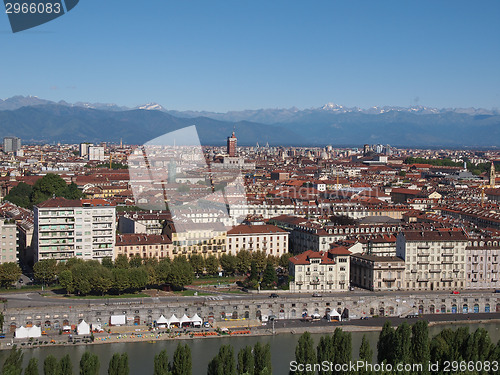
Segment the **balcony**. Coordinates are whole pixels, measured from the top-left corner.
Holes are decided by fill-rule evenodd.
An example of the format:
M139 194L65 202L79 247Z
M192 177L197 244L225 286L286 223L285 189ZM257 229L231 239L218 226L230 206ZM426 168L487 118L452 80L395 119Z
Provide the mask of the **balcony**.
M452 249L455 247L452 245L442 245L441 248L444 249Z
M445 282L452 282L453 280L454 279L447 277L449 278L444 277L440 279L442 280L440 281Z
M417 269L413 269L412 268L411 273L416 273L417 271Z
M420 264L418 265L423 264L429 264L429 261L417 261L417 264Z
M321 284L320 283L320 281L318 280L312 280L311 279L310 284L315 285Z
M429 272L432 273L439 273L442 271L439 269L430 269Z
M431 254L422 252L420 253L418 253L417 256L422 257L427 257Z
M451 253L442 253L441 255L444 257L451 257L455 254Z
M296 281L296 283L295 281L296 285L303 285L303 281Z
M429 249L430 247L430 245L419 245L418 244L417 249Z
M383 278L382 280L385 282L392 282L396 281L396 278L394 277L390 277L392 278Z
M328 279L327 284L332 284L335 282L333 280L329 280Z
M418 279L417 277L417 282L428 282L429 280L428 278L420 277Z
M453 269L454 274L455 273L458 273L459 271L459 269Z
M453 264L453 261L445 260L440 263L442 264Z

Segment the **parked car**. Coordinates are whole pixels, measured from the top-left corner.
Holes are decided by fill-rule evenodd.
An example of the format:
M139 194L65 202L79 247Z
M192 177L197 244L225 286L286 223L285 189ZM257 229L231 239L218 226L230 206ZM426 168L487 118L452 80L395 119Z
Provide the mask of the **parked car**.
M496 293L500 293L500 289L497 289L493 292Z
M277 298L280 296L276 293L271 293L269 297L270 298Z
M312 297L321 297L323 296L319 293L314 293L313 292Z
M456 294L454 295L459 294L460 294L460 292L456 290L455 290L450 293L452 294Z
M407 315L406 314L406 318L418 318L418 313L412 313Z

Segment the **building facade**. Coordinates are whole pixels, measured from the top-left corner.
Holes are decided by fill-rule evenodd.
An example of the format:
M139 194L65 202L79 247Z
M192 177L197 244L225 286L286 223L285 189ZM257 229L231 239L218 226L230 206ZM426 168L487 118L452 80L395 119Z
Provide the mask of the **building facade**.
M21 150L21 139L17 137L4 137L3 142L3 148L4 152L8 153L9 152L16 152Z
M468 239L465 233L461 231L443 231L436 230L432 231L403 231L398 234L396 244L396 255L405 261L405 281L407 289L418 290L447 290L464 289L466 280L465 275L466 268L465 249L467 245Z
M469 241L466 250L466 289L500 289L500 285L499 278L500 268L499 264L500 260L500 241L497 239L482 239L478 240L473 240Z
M350 277L349 274L350 263L349 261L350 251L343 247L336 247L327 252L318 252L309 250L290 258L289 269L289 273L291 277L289 288L292 293L303 293L330 292L348 290Z
M124 255L130 258L137 256L144 258L155 258L159 260L163 258L168 258L172 256L173 247L171 239L167 235L147 234L120 234L116 236L115 251L115 258L119 255Z
M267 255L280 256L288 252L288 241L289 233L282 229L273 225L240 225L230 229L227 233L227 249L230 254L235 255L241 250L245 249L251 251L264 251Z
M17 232L17 226L14 220L0 217L0 264L10 262L18 263L18 250L17 241L18 237Z
M35 223L34 233L35 261L46 259L55 259L59 261L64 261L70 258L75 257L87 260L93 259L102 260L105 256L114 259L114 253L116 229L116 206L103 199L68 200L63 198L53 198L34 207Z
M374 291L383 291L400 290L405 289L404 277L405 275L405 265L403 259L393 256L380 256L372 255L352 254L350 258L350 268L351 284L362 288Z

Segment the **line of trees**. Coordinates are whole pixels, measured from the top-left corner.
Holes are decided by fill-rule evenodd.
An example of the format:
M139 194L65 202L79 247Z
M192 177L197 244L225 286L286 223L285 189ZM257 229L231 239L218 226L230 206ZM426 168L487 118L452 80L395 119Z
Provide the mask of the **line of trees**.
M456 330L445 329L431 339L429 335L428 323L424 321L419 321L412 326L405 322L394 329L388 320L382 328L377 344L377 364L391 364L395 370L397 364L422 364L422 370L420 374L452 374L464 373L464 371L445 371L443 364L447 361L482 363L500 361L500 339L496 345L491 340L487 331L483 328L479 328L474 332L470 334L468 327L461 327ZM295 352L295 363L305 365L292 373L299 375L354 374L352 371L341 371L333 372L318 365L325 361L334 364L347 364L353 360L351 334L337 328L332 335L322 336L316 348L310 334L306 332L299 339ZM368 340L364 334L359 351L359 360L371 364L373 360L373 351ZM466 374L497 374L493 364L488 370L485 366L481 371L467 371ZM363 368L355 374L370 375L376 374L368 368ZM429 370L428 363L440 363L439 372ZM413 374L411 371L397 373ZM381 372L376 373L390 374L390 372Z
M233 346L229 345L222 345L219 350L218 354L208 363L207 375L272 375L271 351L270 344L262 345L261 343L257 342L253 348L251 346L247 346L239 351L237 355L237 361L236 363Z
M21 269L17 263L11 262L8 262L0 264L0 285L5 288L11 287L14 283L18 281L22 273Z
M33 266L34 278L39 282L49 286L57 282L70 294L86 295L90 294L101 295L110 293L114 294L131 293L138 291L147 286L156 286L169 283L174 289L180 289L192 283L195 275L205 274L212 275L218 274L220 266L227 274L248 274L245 285L251 288L257 288L260 282L261 288L272 288L279 284L275 266L288 267L289 253L279 257L267 256L264 252L258 251L251 253L243 249L237 256L223 254L220 258L211 255L205 258L194 253L189 259L182 255L172 259L166 258L159 261L155 258L144 258L137 256L130 258L123 254L118 256L113 263L110 258L105 258L100 262L93 260L85 261L74 257L63 263L52 259L41 260ZM13 263L0 264L0 282L5 279L5 284L11 284L21 275L21 271L17 265ZM12 272L11 268L16 268L19 272Z

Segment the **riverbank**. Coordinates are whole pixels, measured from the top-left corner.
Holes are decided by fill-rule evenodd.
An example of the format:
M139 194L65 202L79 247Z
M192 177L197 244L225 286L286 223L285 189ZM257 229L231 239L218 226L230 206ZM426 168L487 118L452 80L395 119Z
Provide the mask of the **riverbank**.
M14 344L22 348L34 348L64 346L85 346L92 345L142 342L153 343L167 340L171 341L180 340L201 340L238 337L252 337L282 335L300 335L306 331L315 334L332 334L337 327L347 332L357 332L361 333L381 331L383 324L388 319L382 319L373 321L374 325L357 325L352 322L339 322L316 325L308 323L299 326L274 328L270 325L230 331L226 333L218 331L205 329L185 331L170 331L163 330L151 331L134 327L116 327L118 332L94 334L94 341L89 340L90 336L86 335L87 341L81 336L73 335L71 342L68 335L46 336L31 340L11 339L5 338L0 341L0 350L9 350ZM481 319L455 320L449 320L433 321L429 322L429 326L481 324L500 324L500 319ZM399 319L396 323L393 319L389 319L394 326L406 322L413 324L416 320Z

